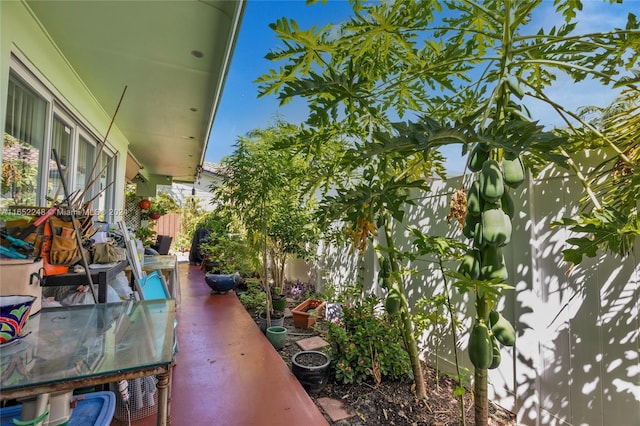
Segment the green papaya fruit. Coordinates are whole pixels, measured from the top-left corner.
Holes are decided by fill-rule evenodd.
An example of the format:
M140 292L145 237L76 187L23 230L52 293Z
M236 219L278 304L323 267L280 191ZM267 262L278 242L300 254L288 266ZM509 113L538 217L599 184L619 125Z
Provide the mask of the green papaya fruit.
M472 184L468 192L467 197L467 213L478 217L481 213L483 208L484 202L480 195L480 183L476 179Z
M501 360L501 357L500 348L496 339L492 334L491 338L492 348L492 362L490 366L489 365L489 369L493 369L497 368L500 364Z
M474 239L476 225L478 224L480 219L479 216L475 216L467 214L464 221L462 232L464 236L470 239Z
M466 276L471 279L475 280L479 279L480 275L480 254L479 250L475 249L469 249L463 257L458 270L459 273Z
M497 323L498 320L500 315L497 311L493 310L491 310L489 316L490 325L492 326Z
M513 219L515 211L515 209L513 201L507 190L505 190L503 195L501 198L501 207L502 209L507 215L510 219Z
M384 278L389 278L391 275L391 267L389 258L385 257L383 257L383 259L381 263L380 275Z
M497 320L491 320L491 330L498 342L505 346L512 346L515 344L516 336L515 330L511 323L499 313L495 312L497 313ZM491 313L490 316L491 319Z
M470 156L468 167L472 172L477 172L481 170L484 162L489 158L489 154L490 150L488 146L481 143L477 143L472 150Z
M401 299L400 295L397 290L391 289L388 294L385 301L385 308L386 312L392 315L397 313L401 307Z
M380 264L380 270L378 274L378 283L382 288L386 289L390 289L390 279L391 271L390 262L388 258L380 256L379 260Z
M509 217L505 214L503 210L496 205L493 205L482 212L482 216L481 220L483 233L483 241L487 244L501 247L510 242L512 229L511 221Z
M506 80L507 85L509 88L511 93L515 95L518 99L522 99L524 95L524 93L521 87L520 86L518 79L514 76L509 76Z
M479 176L480 188L480 194L485 201L489 203L496 203L502 196L504 192L504 186L503 175L498 162L494 160L490 159L484 163Z
M525 175L526 171L520 157L512 153L505 153L502 160L502 168L504 180L505 184L513 188L516 188L525 181Z
M486 245L485 241L483 239L483 232L482 223L479 221L475 226L474 234L473 239L473 243L474 247L478 248L482 248Z
M499 278L504 281L508 278L508 274L501 248L488 245L481 249L481 277L484 279L490 279Z
M468 350L470 359L475 368L486 369L491 366L493 359L493 348L488 328L486 324L482 322L476 322L473 327L469 339L469 346Z

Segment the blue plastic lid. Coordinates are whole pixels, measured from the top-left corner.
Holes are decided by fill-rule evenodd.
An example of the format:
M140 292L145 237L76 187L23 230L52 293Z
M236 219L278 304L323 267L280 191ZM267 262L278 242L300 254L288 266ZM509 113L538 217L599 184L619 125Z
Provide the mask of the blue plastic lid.
M115 412L115 405L116 401L114 393L109 391L102 391L79 395L73 399L79 399L76 408L74 408L70 419L67 426L86 426L90 425L99 426L109 426Z
M0 426L14 426L13 420L14 418L19 419L21 418L21 412L22 404L3 408L0 409Z
M71 417L67 423L67 426L109 426L115 412L115 393L108 391L103 391L74 396L73 400L78 400L77 406L73 409ZM13 419L21 419L21 413L22 405L17 405L0 409L0 426L14 426Z

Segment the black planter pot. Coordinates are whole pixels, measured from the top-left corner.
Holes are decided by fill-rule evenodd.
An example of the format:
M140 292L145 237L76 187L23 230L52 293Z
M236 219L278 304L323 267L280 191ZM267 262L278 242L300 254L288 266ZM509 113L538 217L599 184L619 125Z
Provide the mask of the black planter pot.
M272 314L270 320L270 326L283 326L284 324L284 314L279 317L274 317L274 314ZM262 311L259 315L259 321L260 325L259 325L262 332L266 334L267 326L266 314Z
M286 296L282 295L278 295L276 296L272 296L272 302L273 310L281 312L285 312L284 311L286 307Z
M301 351L296 353L292 357L292 372L304 388L310 394L314 394L320 392L327 384L329 378L330 366L330 357L324 353L319 351Z

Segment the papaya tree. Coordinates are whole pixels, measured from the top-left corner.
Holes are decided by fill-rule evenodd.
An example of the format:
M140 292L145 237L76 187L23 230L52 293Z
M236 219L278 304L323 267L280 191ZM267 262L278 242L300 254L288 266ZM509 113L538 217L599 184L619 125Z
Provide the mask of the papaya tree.
M640 220L638 209L638 194L640 194L640 146L636 140L640 130L640 116L636 113L640 108L640 91L627 91L606 107L588 106L580 110L580 115L589 123L589 127L583 127L572 133L570 139L577 144L587 141L594 146L599 146L602 133L615 142L621 153L619 156L608 156L588 174L589 182L593 182L591 189L597 196L595 204L586 196L582 211L576 218L563 218L559 223L580 236L570 239L571 247L563 251L565 260L575 265L580 264L584 256L593 257L601 250L623 257L630 253L640 232Z
M632 90L636 81L623 73L638 64L640 35L635 15L629 14L626 27L605 32L577 34L577 14L583 6L579 0L556 1L551 5L540 0L426 1L412 0L369 3L353 0L353 17L339 25L303 30L291 19L282 18L271 26L285 46L272 50L266 57L285 64L258 78L260 96L277 95L283 105L295 98L306 100L310 113L300 133L286 147L306 154L320 175L329 177L338 194L327 198L337 216L351 229L353 242L360 248L381 229L387 238L379 246L381 255L390 259L394 289L400 293L403 314L408 308L393 245L393 220L399 222L414 189L427 189L426 180L442 169L442 145L461 144L473 177L471 188L459 188L458 218L465 224L464 235L475 242L463 264L471 262L472 270L460 270L458 289L475 292L476 306L470 337L471 360L475 367L475 412L477 425L488 424L487 369L494 366L497 335L512 334L511 326L493 309L509 279L500 250L509 243L512 211L507 192L516 190L524 178L551 163L573 169L583 184L590 202L601 205L588 179L571 156L594 145L573 143L568 137L579 127L589 129L621 162L631 164L618 142L595 128L551 95L553 82L561 75L573 82L589 79L612 88L625 84ZM567 125L564 132L547 131L528 111L529 100L547 103ZM542 6L552 9L560 23L552 28L533 28L533 13ZM410 353L414 351L409 322L404 321ZM467 209L466 192L474 194L476 204ZM418 397L424 396L416 375Z

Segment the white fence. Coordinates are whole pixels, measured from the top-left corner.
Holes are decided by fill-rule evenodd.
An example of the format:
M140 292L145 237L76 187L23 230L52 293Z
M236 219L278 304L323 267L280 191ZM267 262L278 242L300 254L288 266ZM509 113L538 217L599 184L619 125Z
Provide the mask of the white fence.
M551 226L554 221L575 211L581 188L575 179L557 172L548 172L534 183L529 182L512 192L516 210L511 244L504 251L509 270L509 282L516 289L507 293L497 308L515 325L518 336L516 344L510 351L502 350L502 363L498 369L490 371L490 396L500 405L517 413L519 425L571 425L640 426L640 400L639 321L640 272L637 243L634 254L624 259L601 253L594 259L587 259L571 271L561 255L570 233L565 229ZM377 266L371 249L361 262L343 248L322 247L316 274L321 285L328 282L338 286L355 282L359 267L367 290L383 295L376 283ZM460 229L446 223L450 193L460 180L434 184L434 192L406 214L406 222L429 234L461 237ZM418 271L405 281L412 301L444 292L443 277L433 264L417 260L409 267ZM434 331L421 338L425 356L432 358L437 346L439 357L446 362L452 360L451 337ZM473 300L467 296L454 299L465 328L469 327ZM411 242L403 237L399 248L410 250ZM466 333L459 344L463 350L467 347ZM472 369L465 352L463 361Z

